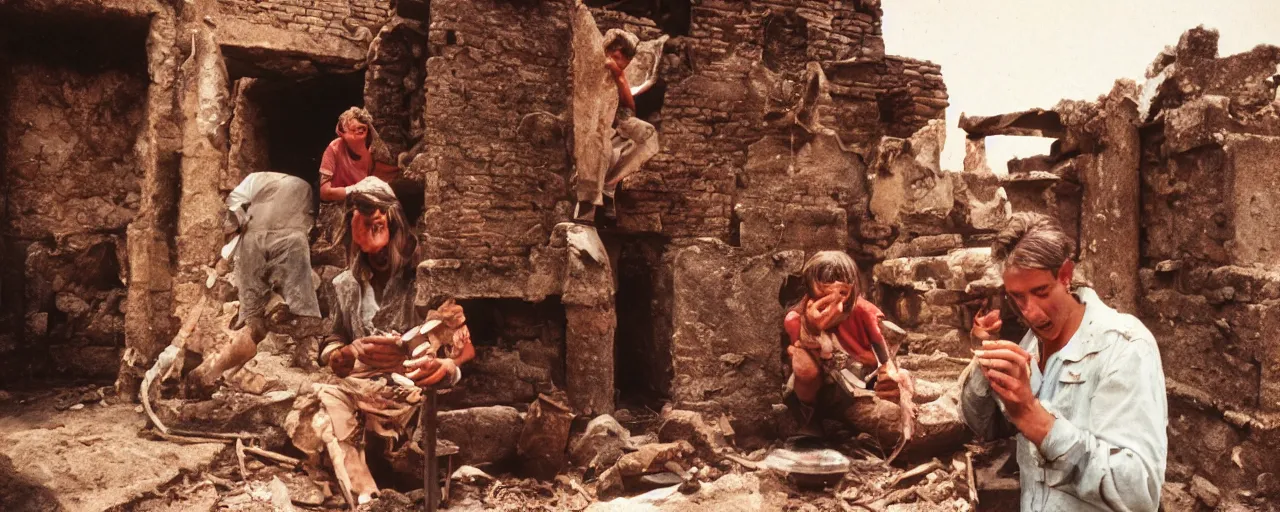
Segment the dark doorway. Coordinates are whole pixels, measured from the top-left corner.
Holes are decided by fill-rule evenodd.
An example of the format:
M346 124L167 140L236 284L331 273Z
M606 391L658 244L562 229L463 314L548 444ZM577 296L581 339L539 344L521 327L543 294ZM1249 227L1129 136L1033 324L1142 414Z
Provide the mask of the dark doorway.
M649 235L613 235L619 239L615 242L606 241L610 249L619 248L615 272L617 278L616 301L617 326L615 337L615 385L618 391L619 407L646 406L658 410L669 397L672 374L670 339L671 294L662 266L667 241L664 237Z
M303 178L314 184L318 184L320 162L326 146L336 137L335 129L338 116L349 107L363 105L364 75L356 73L346 74L329 74L299 79L282 79L260 78L249 94L249 100L256 102L265 122L268 160L272 169Z

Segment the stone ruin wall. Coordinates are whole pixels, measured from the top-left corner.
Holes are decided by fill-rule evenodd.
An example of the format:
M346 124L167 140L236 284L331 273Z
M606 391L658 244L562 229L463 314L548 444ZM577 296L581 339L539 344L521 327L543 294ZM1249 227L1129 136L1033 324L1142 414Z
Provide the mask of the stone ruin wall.
M362 69L369 43L390 14L387 2L333 2L324 6L336 14L316 17L349 30L344 34L320 31L293 33L279 16L294 14L280 4L191 2L176 6L148 0L125 0L104 4L54 0L6 3L2 10L5 22L33 24L45 32L68 34L57 47L91 56L103 52L110 56L80 71L58 68L48 53L15 37L4 44L30 59L3 58L6 83L0 98L7 113L3 137L6 196L4 267L9 268L3 288L5 309L4 360L23 367L4 372L4 385L19 385L60 374L69 379L117 377L121 391L131 393L151 359L171 340L180 317L195 303L221 239L215 220L225 194L248 168L237 158L229 158L233 95L225 54L256 72L294 78ZM57 181L28 179L34 162ZM80 279L53 279L54 274L75 275L71 270L91 269ZM116 37L95 39L93 34L110 29ZM20 280L21 271L37 279ZM39 135L56 129L58 136ZM50 338L31 336L46 331Z
M0 61L0 163L3 167L4 199L2 272L3 332L0 336L0 382L64 375L92 378L114 378L124 343L127 270L127 228L139 211L142 176L133 144L142 126L148 82L143 65L144 26L125 19L106 18L95 22L117 31L120 49L94 48L105 36L80 20L83 38L34 48L26 41L30 33L20 29L10 31L2 45L8 52ZM48 21L38 17L21 20L42 27Z
M552 117L567 114L570 85L568 63L568 3L557 2L511 5L504 2L432 2L425 94L426 149L416 158L412 173L426 175L428 208L423 218L427 258L480 265L499 272L528 270L531 247L547 244L553 225L566 216L565 194L570 166L561 121Z
M1171 415L1169 496L1203 495L1205 488L1254 489L1256 474L1276 472L1277 346L1270 338L1279 291L1271 194L1280 128L1275 111L1276 49L1267 46L1238 56L1216 57L1216 37L1193 31L1159 58L1150 76L1160 84L1149 92L1125 83L1095 102L1066 102L1052 110L1056 122L1027 129L1059 139L1050 155L1012 161L1009 176L998 177L983 165L980 133L971 132L965 172L942 171L937 163L946 93L937 65L883 54L875 2L701 3L690 10L689 32L668 40L662 63L662 100L647 115L659 130L663 151L623 186L619 235L605 236L619 280L617 300L650 316L586 305L599 298L561 297L569 273L582 282L603 282L561 255L570 234L553 227L568 216L567 185L572 168L569 101L567 3L437 2L402 19L380 3L349 11L371 34L364 98L424 195L425 282L474 301L476 314L504 327L474 366L488 394L459 393L453 407L525 401L538 392L568 386L575 364L562 365L576 328L607 318L621 328L650 322L628 350L653 371L649 387L684 407L730 415L746 431L770 435L783 372L778 319L804 255L817 249L846 248L866 266L868 293L907 333L904 351L966 356L968 323L979 305L990 237L1008 211L1036 210L1058 215L1082 243L1082 268L1111 303L1139 315L1158 336L1169 382ZM209 231L177 229L221 201L230 143L188 119L199 99L218 98L225 113L232 92L192 89L190 58L223 59L188 34L210 34L238 56L254 39L232 31L244 22L284 30L301 15L282 4L196 3L222 27L203 28L199 17L155 2L126 2L107 9L51 0L35 8L139 19L149 27L139 70L93 77L138 100L74 111L107 114L138 136L98 140L104 117L84 121L46 116L53 123L72 123L91 148L68 150L85 163L61 171L116 176L111 189L69 199L45 215L6 217L6 266L106 268L115 257L121 282L105 287L47 279L48 286L28 287L19 299L6 279L4 304L21 299L20 329L40 326L36 303L80 329L64 347L105 375L120 356L123 391L169 338L192 299L205 249L217 246ZM74 93L21 93L36 79L72 84L87 78L68 71L12 73L3 96L8 114L54 101L91 106L102 102L93 87ZM43 191L11 162L31 160L12 132L39 128L5 122L6 212L22 206L23 191ZM314 63L350 62L359 34L307 29L322 43ZM599 28L625 27L648 39L663 33L652 20L596 9ZM102 224L88 233L49 237L60 222L83 210ZM295 40L271 52L306 52ZM515 380L483 379L519 367ZM600 314L576 325L584 307ZM0 350L23 350L12 336ZM46 190L65 194L79 187L58 185ZM33 66L5 61L6 70Z
M1123 80L1095 102L1064 101L1051 110L1004 115L1005 134L1055 137L1051 154L1012 160L1003 184L1015 209L1053 213L1078 236L1082 274L1112 306L1141 318L1160 344L1170 405L1169 456L1164 501L1167 511L1220 507L1272 491L1280 462L1277 452L1280 424L1280 344L1275 340L1280 294L1280 267L1274 249L1280 234L1274 216L1280 154L1280 103L1277 91L1280 48L1264 45L1238 55L1218 56L1218 32L1197 28L1184 34L1176 47L1167 47L1154 61L1142 85ZM975 140L990 134L981 122L961 122Z
M884 55L876 3L779 2L747 6L729 1L691 6L687 33L670 34L660 65L661 84L639 99L641 112L658 130L663 150L623 186L619 196L619 229L602 235L620 277L619 309L626 297L643 296L615 315L620 351L655 369L646 385L658 393L740 414L744 426L772 413L769 404L782 379L778 294L789 274L797 271L804 254L785 250L849 249L860 246L866 232L885 241L897 234L889 227L871 229L864 161L883 135L909 136L945 110L946 94L937 65ZM560 267L543 261L557 243L551 227L569 217L570 144L569 63L567 3L518 4L431 2L424 111L426 131L408 174L424 177L428 206L423 218L427 259L419 278L420 296L445 293L478 299L520 299L533 304L559 294ZM729 290L716 304L748 301L767 313L699 308L710 274L732 279L763 271L772 285ZM653 19L594 9L598 29L625 28L648 40L664 34ZM746 260L757 270L707 273L704 265L742 266ZM727 401L707 390L741 388ZM818 82L818 96L804 99L804 84ZM708 336L726 340L708 354ZM749 405L750 411L716 406L724 402Z

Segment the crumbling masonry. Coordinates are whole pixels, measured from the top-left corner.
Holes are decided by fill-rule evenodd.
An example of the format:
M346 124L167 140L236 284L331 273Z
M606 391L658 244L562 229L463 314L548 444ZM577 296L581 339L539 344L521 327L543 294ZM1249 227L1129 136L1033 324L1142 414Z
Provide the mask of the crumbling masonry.
M1279 472L1280 344L1270 337L1280 316L1280 223L1271 214L1280 201L1280 116L1276 93L1280 49L1265 46L1237 56L1217 57L1215 32L1193 29L1155 61L1144 85L1122 82L1096 102L1064 102L1055 109L961 119L969 150L963 172L940 169L947 92L938 65L885 54L878 0L679 1L615 11L603 2L488 0L267 0L118 1L12 0L0 7L0 183L4 184L0 280L0 383L7 387L67 378L111 379L128 395L201 295L222 239L218 221L225 194L248 172L275 168L313 181L336 114L352 104L366 105L405 173L395 187L419 230L418 304L449 295L466 306L479 353L460 389L443 397L447 408L529 404L540 394L562 389L578 414L610 413L623 401L659 401L729 420L741 443L777 436L787 428L777 411L785 376L780 318L798 294L795 275L807 255L822 249L847 249L865 269L870 297L906 332L902 352L968 357L970 323L991 283L986 245L1012 210L1056 214L1080 242L1083 272L1110 305L1139 315L1158 337L1169 380L1171 447L1168 496L1185 497L1255 489L1258 475ZM619 226L600 230L570 225L572 171L596 133L588 122L599 113L586 91L583 43L610 28L624 28L648 41L667 34L656 87L637 98L639 114L659 130L662 149L619 192ZM982 139L995 134L1056 137L1051 154L1012 161L1006 177L987 169ZM326 282L338 269L321 264L316 273Z

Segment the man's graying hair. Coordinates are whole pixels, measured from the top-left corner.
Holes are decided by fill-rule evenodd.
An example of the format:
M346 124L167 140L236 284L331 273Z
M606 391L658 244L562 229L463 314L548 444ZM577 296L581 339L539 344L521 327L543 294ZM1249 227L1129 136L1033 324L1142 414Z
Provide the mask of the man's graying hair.
M1011 266L1026 269L1036 269L1056 272L1074 253L1074 242L1065 232L1055 218L1044 214L1027 212L1020 212L1013 215L1005 226L997 235L992 247L992 255L995 260L1003 263L1006 268Z

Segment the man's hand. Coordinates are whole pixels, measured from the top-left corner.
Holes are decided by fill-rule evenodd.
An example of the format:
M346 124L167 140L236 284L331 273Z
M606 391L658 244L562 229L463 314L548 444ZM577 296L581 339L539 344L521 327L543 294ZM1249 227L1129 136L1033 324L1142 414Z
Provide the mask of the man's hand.
M353 371L356 358L352 345L346 345L332 352L329 357L328 366L334 373L340 377L346 377Z
M1001 341L983 341L983 349L974 352L994 392L1004 405L1009 420L1034 445L1039 446L1048 434L1056 419L1035 397L1030 388L1031 355L1013 342L1000 340Z
M368 366L378 369L397 369L404 362L407 355L403 349L398 346L399 336L367 336L354 341L349 345L354 352L357 359Z
M993 390L1004 404L1011 420L1016 424L1019 416L1031 409L1032 405L1036 403L1036 399L1030 388L1030 373L1031 355L1018 345L1008 340L983 341L982 349L974 352Z
M407 377L413 380L420 387L432 386L447 378L451 379L457 370L456 363L451 359L428 356L404 362L404 367Z
M985 341L998 339L999 333L1002 326L1002 321L1000 318L1000 310L994 309L983 315L975 315L973 326L971 330L971 336L976 339Z

